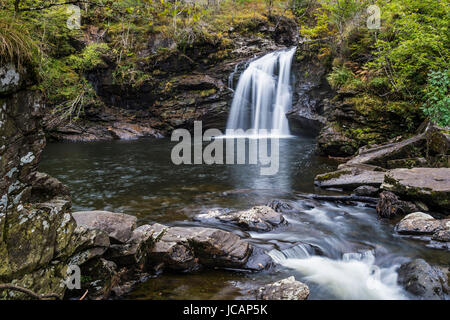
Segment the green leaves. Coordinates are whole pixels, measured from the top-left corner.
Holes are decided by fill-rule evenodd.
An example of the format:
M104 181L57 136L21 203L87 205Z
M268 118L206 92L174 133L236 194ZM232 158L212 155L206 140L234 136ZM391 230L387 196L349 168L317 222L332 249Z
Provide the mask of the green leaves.
M430 119L443 126L450 126L450 70L441 71L431 71L428 75L428 79L427 86L424 91L424 102L422 109L426 115L430 117Z

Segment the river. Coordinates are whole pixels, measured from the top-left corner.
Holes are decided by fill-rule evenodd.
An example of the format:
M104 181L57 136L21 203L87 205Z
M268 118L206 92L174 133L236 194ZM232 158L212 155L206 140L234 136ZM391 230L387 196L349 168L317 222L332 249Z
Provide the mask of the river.
M315 139L306 137L293 137L280 140L280 166L278 174L271 176L261 176L258 165L174 165L171 160L171 150L175 143L166 138L123 141L84 143L49 143L44 152L39 170L59 179L71 188L74 210L106 210L131 214L138 217L139 224L158 222L169 225L193 225L210 226L205 223L193 221L194 216L213 208L246 209L252 206L265 204L272 199L282 199L295 208L284 215L290 224L285 228L277 229L269 233L243 232L231 226L217 224L211 226L228 230L248 238L256 246L264 248L276 263L274 268L258 273L250 273L233 270L203 270L188 274L164 274L150 278L137 287L127 298L136 299L249 299L253 297L252 290L266 283L293 275L299 280L308 284L311 292L310 299L406 299L410 298L396 283L397 276L396 269L401 263L412 258L423 258L431 264L446 264L450 259L450 253L427 247L420 241L397 236L394 231L395 221L379 220L375 210L362 204L348 205L306 199L303 194L325 192L314 188L313 179L315 175L335 169L336 164L314 154Z

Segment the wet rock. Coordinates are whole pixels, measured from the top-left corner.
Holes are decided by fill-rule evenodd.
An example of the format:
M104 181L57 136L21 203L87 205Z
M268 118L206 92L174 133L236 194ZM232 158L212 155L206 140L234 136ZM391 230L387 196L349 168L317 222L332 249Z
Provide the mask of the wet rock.
M248 210L235 212L230 212L222 210L212 210L205 214L198 215L196 219L201 220L210 220L216 219L222 222L227 222L235 224L244 229L243 230L265 232L270 231L277 226L286 225L287 223L282 214L267 206L256 206Z
M393 192L384 191L378 196L380 197L377 204L376 209L379 216L385 218L392 218L396 216L409 214L410 213L416 212L420 209L414 203L400 200Z
M192 271L197 270L200 266L197 259L196 259L192 250L188 244L182 243L178 243L174 241L166 241L162 239L155 244L151 251L148 255L149 260L149 264L153 266L156 272L157 271L162 268L175 271Z
M309 295L309 290L308 286L301 282L296 280L293 276L287 278L264 286L258 289L257 296L257 300L306 300Z
M233 233L218 229L198 227L168 227L158 224L153 224L152 229L159 234L163 232L150 254L151 258L154 262L161 261L160 258L172 268L194 268L200 265L207 267L232 268L245 268L247 262L252 252L252 247L249 243Z
M410 214L405 217L397 224L395 228L397 232L402 234L419 235L430 235L444 228L449 219L442 220L438 220L434 218L430 215L420 212L416 212Z
M375 187L369 186L364 185L364 186L357 187L353 192L355 195L360 196L376 197L379 193L379 189Z
M401 265L398 271L398 283L404 287L409 292L423 299L435 300L444 299L444 290L446 289L447 277L442 271L429 265L427 262L422 259L417 259Z
M350 190L352 190L360 186L371 186L377 188L379 188L383 182L385 173L381 171L369 170L364 169L357 167L345 167L337 171L332 172L319 175L316 176L314 182L316 186L323 188L340 188Z
M408 199L408 198L422 201L431 208L446 214L450 214L450 168L415 168L411 169L398 169L390 170L386 175L383 183L381 187L382 189L393 192L403 198Z
M119 267L126 266L130 266L133 268L143 270L146 264L148 252L150 252L155 242L154 231L150 225L144 225L133 230L132 236L126 243L111 245L105 256L106 258L115 262Z
M245 211L235 212L232 216L231 221L242 227L246 230L250 230L263 232L272 230L276 226L286 225L287 223L282 214L278 212L267 206L257 206Z
M275 199L268 202L267 206L273 209L274 211L279 212L288 212L294 209L293 208L289 203L288 203L281 200Z
M99 229L107 232L111 240L112 241L118 243L125 243L131 238L133 231L136 227L137 218L136 217L120 213L116 213L105 211L80 211L72 213L72 214L78 226L82 226L89 229Z
M447 222L447 226L445 229L437 231L437 232L433 234L432 239L433 240L443 242L450 242L450 222Z

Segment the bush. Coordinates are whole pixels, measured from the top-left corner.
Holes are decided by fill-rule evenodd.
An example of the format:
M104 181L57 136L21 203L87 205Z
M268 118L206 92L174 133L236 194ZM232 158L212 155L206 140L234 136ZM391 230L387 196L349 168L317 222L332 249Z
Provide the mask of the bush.
M449 92L450 84L450 70L446 70L444 71L431 71L428 76L428 80L424 96L425 101L422 108L423 111L430 119L443 126L450 126L450 96Z

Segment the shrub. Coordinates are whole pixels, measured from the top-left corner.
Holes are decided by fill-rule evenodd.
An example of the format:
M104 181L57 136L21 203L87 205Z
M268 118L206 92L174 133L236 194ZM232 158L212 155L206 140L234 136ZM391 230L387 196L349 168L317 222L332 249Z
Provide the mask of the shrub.
M424 96L425 101L422 107L423 112L432 120L443 126L450 126L450 96L449 92L450 84L450 70L442 71L431 71L428 76L428 80Z

